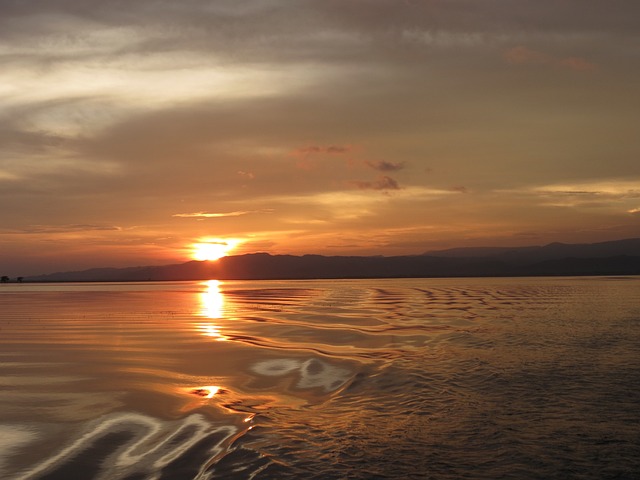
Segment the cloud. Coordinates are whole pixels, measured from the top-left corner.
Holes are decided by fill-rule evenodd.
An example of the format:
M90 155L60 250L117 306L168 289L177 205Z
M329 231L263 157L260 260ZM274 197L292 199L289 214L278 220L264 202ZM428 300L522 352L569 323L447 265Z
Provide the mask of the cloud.
M550 185L532 188L532 192L540 194L547 195L589 197L601 197L618 199L631 198L640 198L640 182L636 181L620 180L614 180L608 181L605 180L598 182Z
M405 162L399 162L395 163L387 161L382 160L380 161L365 161L365 164L374 169L380 171L388 172L391 171L397 171L403 169L405 165Z
M305 170L313 170L317 169L319 165L318 160L324 155L339 157L352 151L352 147L348 145L310 145L298 148L291 152L294 157L297 157L296 166L298 169Z
M506 50L503 55L505 60L509 63L516 64L545 64L550 63L551 59L549 55L522 46L518 46Z
M629 213L633 215L640 215L640 207L636 207L638 208L635 208L628 210L628 214Z
M116 226L87 224L71 224L67 225L32 225L22 228L14 229L0 230L0 233L5 234L46 234L67 233L96 231L121 231L123 228Z
M384 191L391 190L397 190L402 189L396 180L386 175L382 175L373 181L354 181L350 182L350 184L361 190L380 190Z
M582 58L576 57L568 57L564 58L552 55L536 50L531 49L523 46L517 46L506 50L503 54L504 59L509 63L523 65L527 64L540 65L548 65L561 67L583 72L595 70L598 66Z
M320 154L339 155L347 153L351 151L353 147L346 145L331 145L325 146L311 145L296 149L293 153L299 155Z
M3 170L0 170L0 181L14 181L20 179L20 176L14 173Z
M273 211L269 209L262 209L264 210L242 211L236 211L220 213L201 212L187 213L183 213L173 214L172 217L189 218L196 218L200 219L207 218L212 218L235 217L242 216L257 213L270 213Z
M556 64L573 70L580 71L591 71L596 69L597 67L596 65L584 59L577 57L568 57L557 61Z
M600 209L607 208L617 211L624 205L633 202L640 198L640 182L631 180L603 180L597 181L569 183L563 184L553 184L524 188L517 190L497 190L496 192L512 196L514 202L518 198L525 198L529 197L540 206L549 207L592 208Z
M203 234L215 223L216 235L245 235L268 230L285 251L295 235L282 234L293 218L309 233L332 235L357 221L377 227L421 222L427 202L433 227L441 236L450 222L464 223L467 230L492 231L514 221L504 230L545 229L558 216L569 229L581 222L607 223L601 212L574 218L572 211L550 213L545 203L610 203L612 217L637 206L637 198L613 201L606 196L620 193L579 184L555 185L568 178L638 178L638 103L634 95L638 70L634 48L640 4L637 0L616 0L616 9L606 2L575 0L418 0L414 1L234 0L135 1L122 10L118 3L93 0L36 0L25 2L0 0L0 101L4 108L0 121L0 196L5 207L0 213L0 226L19 232L27 221L42 232L50 222L68 226L112 224L140 226L141 243L175 248ZM123 244L125 232L67 233ZM40 255L41 247L14 236L16 250L25 248L24 258ZM607 75L552 75L547 73L587 71L606 61ZM523 81L514 72L526 66L534 81ZM296 240L300 252L320 246ZM148 262L131 244L134 262ZM272 206L277 215L249 214ZM516 185L510 194L483 194ZM527 190L527 185L550 187L544 192ZM637 225L637 217L625 213L627 223ZM462 195L463 185L473 189L474 195ZM80 242L69 242L68 251L80 248ZM87 259L92 263L103 251L99 249ZM293 168L296 162L313 174Z
M416 29L409 29L401 32L401 38L410 43L414 43L423 44L432 47L441 47L445 48L458 47L473 47L487 43L487 36L477 32L459 32L439 31L435 29L426 30Z

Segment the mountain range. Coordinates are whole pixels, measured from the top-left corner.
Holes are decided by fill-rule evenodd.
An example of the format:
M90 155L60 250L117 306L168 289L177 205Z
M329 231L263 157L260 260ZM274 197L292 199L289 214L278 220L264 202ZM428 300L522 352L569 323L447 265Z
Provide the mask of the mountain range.
M190 261L185 263L160 266L145 266L125 268L103 268L26 277L24 281L39 282L84 281L151 281L225 279L308 279L333 278L447 277L510 276L634 275L640 275L640 238L588 244L573 244L553 243L543 246L517 247L477 247L430 251L420 255L390 256L371 256L273 255L266 253L256 253L224 257L215 261Z

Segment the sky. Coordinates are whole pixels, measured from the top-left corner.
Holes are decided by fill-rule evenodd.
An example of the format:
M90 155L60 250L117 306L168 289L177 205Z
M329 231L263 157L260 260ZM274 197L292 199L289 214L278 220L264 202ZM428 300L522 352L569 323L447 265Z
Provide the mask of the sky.
M195 243L228 243L233 254L264 252L275 254L376 255L416 254L449 247L542 245L550 242L585 243L640 236L640 2L634 0L185 0L0 0L0 273L13 276L113 266L155 265L190 261Z

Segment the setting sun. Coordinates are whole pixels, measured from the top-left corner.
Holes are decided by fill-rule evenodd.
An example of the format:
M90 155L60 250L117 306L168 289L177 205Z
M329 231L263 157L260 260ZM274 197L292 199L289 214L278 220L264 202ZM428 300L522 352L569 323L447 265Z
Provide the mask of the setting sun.
M224 257L240 243L238 240L228 239L211 239L198 243L192 244L192 257L196 260L202 261L207 260L212 261Z

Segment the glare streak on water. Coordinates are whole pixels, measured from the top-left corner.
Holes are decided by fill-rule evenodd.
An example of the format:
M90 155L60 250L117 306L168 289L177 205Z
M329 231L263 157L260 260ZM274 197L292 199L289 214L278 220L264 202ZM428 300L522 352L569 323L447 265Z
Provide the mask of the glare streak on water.
M484 478L578 478L583 479L640 478L640 278L404 279L321 281L202 282L0 285L0 479L164 479L253 478L257 479Z

